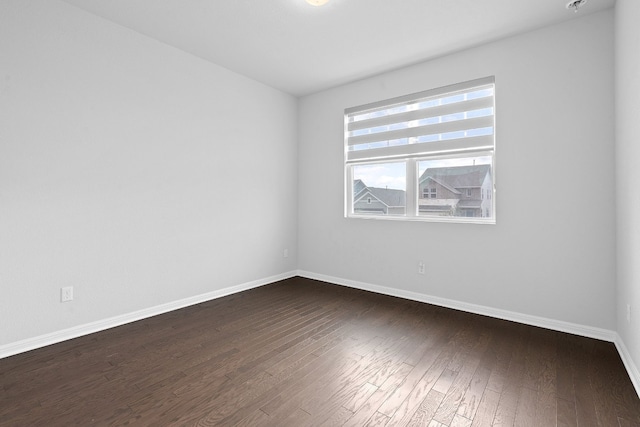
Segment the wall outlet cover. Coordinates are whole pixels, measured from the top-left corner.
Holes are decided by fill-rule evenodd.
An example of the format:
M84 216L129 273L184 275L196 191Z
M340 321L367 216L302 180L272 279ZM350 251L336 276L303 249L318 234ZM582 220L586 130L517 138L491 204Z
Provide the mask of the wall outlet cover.
M74 287L70 286L69 287L65 287L61 288L61 302L67 302L73 300L73 288Z

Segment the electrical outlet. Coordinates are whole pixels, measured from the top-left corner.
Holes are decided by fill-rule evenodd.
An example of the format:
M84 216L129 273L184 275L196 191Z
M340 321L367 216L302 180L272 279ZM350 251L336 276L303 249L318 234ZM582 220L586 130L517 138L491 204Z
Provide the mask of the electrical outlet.
M424 275L425 273L425 266L424 262L420 261L418 265L418 273Z
M627 304L626 316L628 323L630 323L631 313L631 308L630 304Z
M289 249L284 249L283 252L283 256L284 258L288 258L289 253L288 250Z
M74 287L70 286L69 287L65 287L61 288L61 302L67 302L73 300L73 288Z

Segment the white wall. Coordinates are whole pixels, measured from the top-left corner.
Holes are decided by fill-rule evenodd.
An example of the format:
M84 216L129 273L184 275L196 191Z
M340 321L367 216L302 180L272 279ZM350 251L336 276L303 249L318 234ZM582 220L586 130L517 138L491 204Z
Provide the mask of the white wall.
M616 33L616 151L617 209L617 329L635 366L628 366L636 383L636 388L640 394L640 315L640 170L638 162L640 158L640 48L640 28L637 23L637 19L640 15L640 3L636 0L617 0L615 13ZM630 323L627 319L627 303L631 306Z
M296 102L295 98L54 0L2 0L0 10L0 346L210 292L294 271L297 265ZM60 286L75 287L75 301L60 304ZM284 248L289 248L290 258L283 259Z
M613 78L613 11L609 10L451 55L301 98L299 114L299 269L305 272L462 302L611 331L615 329L615 238ZM490 75L496 75L497 119L497 225L413 223L343 218L343 109L357 105ZM419 260L427 263L427 275L416 274Z

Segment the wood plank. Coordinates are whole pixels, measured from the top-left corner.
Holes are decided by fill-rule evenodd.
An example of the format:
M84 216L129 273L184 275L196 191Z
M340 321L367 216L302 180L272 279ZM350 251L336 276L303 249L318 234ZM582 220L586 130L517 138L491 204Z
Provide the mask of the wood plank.
M453 419L451 423L448 425L451 427L470 427L472 422L473 421L469 419L464 417L459 414L455 414Z
M462 416L468 419L473 420L487 385L491 373L490 369L484 366L480 366L476 371L467 390L466 391L458 407L457 414Z
M445 396L445 394L433 389L429 391L429 392L418 408L413 414L407 425L413 427L423 426L432 419Z
M368 420L367 427L377 427L386 426L387 423L389 418L384 414L377 412Z
M423 402L427 397L432 388L442 376L442 374L460 347L460 341L454 336L440 352L437 358L418 382L410 391L396 409L388 424L390 426L396 426L405 425L413 419L413 415L418 411Z
M315 420L311 425L317 425L325 427L332 426L342 426L348 419L352 417L353 412L343 407L339 407L325 420L321 423L317 424Z
M594 427L598 425L595 398L591 383L591 375L589 367L589 355L591 354L594 343L589 341L579 341L573 340L575 345L572 349L572 355L576 371L583 373L574 375L574 382L576 413L579 426Z
M425 347L424 352L422 357L401 384L379 409L380 412L385 413L388 417L392 417L407 398L415 391L420 394L428 392L445 370L447 365L460 346L460 341L454 337L449 339L449 334L442 330L437 330L429 341L429 345ZM403 418L410 414L406 413L409 409L405 404L401 416ZM427 373L429 373L428 378L424 378ZM420 402L418 401L415 410Z
M457 376L458 372L449 369L445 369L440 376L434 385L433 390L437 391L443 394L446 394Z
M373 393L371 397L363 404L344 425L353 427L365 425L368 420L375 414L377 410L388 397L392 395L399 386L404 382L407 375L413 370L413 366L406 364L402 364L399 369L380 386L377 391Z
M350 411L354 413L361 408L378 389L376 386L368 382L367 382L355 393L351 399L346 402L343 406Z
M570 334L560 334L558 340L556 370L556 385L558 398L565 400L563 401L575 402L574 378L573 380L574 368L573 359L571 356L571 349Z
M577 417L576 413L575 402L559 398L557 404L557 427L577 427L578 425Z
M493 423L497 409L500 396L498 392L487 388L485 391L479 404L471 425L473 427L491 426Z
M523 331L516 338L516 342L512 354L507 374L494 420L494 427L503 427L514 426L517 407L518 402L523 383L522 379L524 375L528 335Z
M513 425L520 427L536 427L536 408L537 392L525 386L521 387L520 397L518 401L516 412L515 422ZM528 381L524 381L524 384L528 384Z
M322 390L307 403L300 407L306 410L314 417L321 419L334 413L360 386L363 382L371 380L382 364L383 365L389 360L396 360L399 365L402 353L402 349L407 346L407 341L402 336L395 345L388 347L386 343L382 345L383 352L374 352L362 358L353 371L345 374L341 380L335 380Z
M539 425L553 425L557 423L557 391L556 387L557 341L557 336L553 335L549 337L548 331L545 331L545 335L540 338L544 341L537 346L538 359L541 365L539 373L538 386L538 394L536 402L536 423Z
M482 330L475 344L464 363L459 373L434 417L434 420L446 425L451 423L470 385L474 375L488 346L490 340L490 336L486 331Z
M487 388L496 392L501 393L507 381L507 376L510 363L517 340L517 325L511 322L504 321L496 324L498 330L495 339L498 347L495 352L495 363L490 376L489 380L487 384Z

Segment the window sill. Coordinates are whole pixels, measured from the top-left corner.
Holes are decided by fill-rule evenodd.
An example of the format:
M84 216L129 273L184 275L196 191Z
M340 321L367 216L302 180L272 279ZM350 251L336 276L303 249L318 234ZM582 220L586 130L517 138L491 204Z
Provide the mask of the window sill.
M469 224L496 225L496 221L495 218L488 218L484 219L480 218L472 218L458 217L454 218L436 217L409 217L403 216L381 215L380 216L351 214L344 217L348 219L368 220L389 221L419 222L436 223L446 223Z

